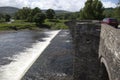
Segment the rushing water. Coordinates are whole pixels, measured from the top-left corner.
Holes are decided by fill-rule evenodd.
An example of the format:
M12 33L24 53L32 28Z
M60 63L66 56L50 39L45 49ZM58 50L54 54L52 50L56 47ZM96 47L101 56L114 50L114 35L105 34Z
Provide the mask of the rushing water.
M20 80L21 78L25 73L38 57L50 43L51 40L57 35L59 31L58 30L56 31L46 31L42 32L34 31L25 31L13 32L0 34L0 80Z

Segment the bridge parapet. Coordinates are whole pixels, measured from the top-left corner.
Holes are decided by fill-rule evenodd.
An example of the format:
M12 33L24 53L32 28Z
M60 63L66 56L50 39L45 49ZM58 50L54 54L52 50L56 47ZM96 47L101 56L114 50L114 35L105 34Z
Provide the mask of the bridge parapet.
M68 23L73 40L73 41L75 47L74 62L74 80L98 80L99 74L99 63L98 56L99 46L100 32L100 28L102 28L91 21L72 21Z
M99 53L99 57L103 58L101 59L101 63L102 62L104 63L107 69L110 79L111 80L120 80L120 74L119 76L120 72L120 29L115 28L106 24L102 24L101 27L102 27L101 30L100 40Z
M108 80L108 79L101 79L100 67L99 60L104 64L107 71L109 77L109 80L116 80L120 80L120 45L120 30L106 24L99 25L101 24L99 23L101 22L93 20L95 21L71 21L66 24L69 26L75 48L74 61L74 80L80 80L78 79L85 80Z

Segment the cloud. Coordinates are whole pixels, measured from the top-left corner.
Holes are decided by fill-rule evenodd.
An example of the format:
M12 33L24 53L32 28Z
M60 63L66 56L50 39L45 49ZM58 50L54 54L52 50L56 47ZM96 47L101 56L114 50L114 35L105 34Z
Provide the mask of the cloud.
M29 0L6 0L2 1L2 0L0 2L0 6L11 6L21 8L27 6L29 6L30 3Z
M83 7L86 0L79 0L81 1L77 0L51 0L47 1L43 0L38 1L32 2L31 7L34 8L36 6L40 7L42 9L48 9L49 8L56 9L59 10L57 9L62 10L75 11L77 11L81 9Z
M115 8L116 7L116 3L114 3L110 1L102 1L104 7L107 8L111 7Z
M5 1L0 0L0 6L11 6L20 8L25 7L32 7L30 8L38 7L42 9L49 9L50 8L58 10L58 9L62 10L73 11L78 11L83 7L86 0L3 0Z
M11 6L20 8L25 7L32 7L30 8L38 7L42 9L47 9L51 8L56 10L60 10L75 11L79 11L82 7L83 9L85 2L88 0L3 0L5 1L0 0L0 6ZM105 8L106 7L115 7L116 6L114 2L113 4L112 2L107 0L106 2L106 0L102 0L102 2Z

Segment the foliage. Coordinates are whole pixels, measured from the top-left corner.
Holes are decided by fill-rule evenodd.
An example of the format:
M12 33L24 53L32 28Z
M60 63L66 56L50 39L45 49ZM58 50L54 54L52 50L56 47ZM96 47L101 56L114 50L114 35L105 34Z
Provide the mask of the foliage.
M29 15L28 15L31 11L31 9L27 7L23 7L22 9L18 10L18 12L16 12L15 17L15 19L26 20L27 19Z
M11 16L7 14L5 16L5 21L8 22L10 21Z
M33 9L26 7L21 8L23 9L18 10L18 11L15 15L15 19L20 20L25 20L29 22L34 22L34 17L37 15L35 14L42 13L40 9L41 8L36 7Z
M35 30L42 30L36 26L35 23L25 22L27 21L21 20L17 20L14 22L9 24L4 22L5 23L0 23L0 31L5 30L20 30L24 29Z
M1 12L0 15L0 21L4 16Z
M81 20L85 19L84 10L82 8L80 11L80 18Z
M5 23L0 23L0 31L5 30L20 30L24 29L35 30L40 30L42 29L37 26L36 25L35 23L27 22L23 20L16 20L16 21L10 24L8 24L4 22ZM65 20L59 20L49 21L47 18L44 23L45 24L43 24L40 26L44 28L46 26L49 26L49 28L54 29L68 29L68 27L63 23L67 21ZM48 27L46 27L46 28L47 28Z
M118 18L116 19L120 20L120 0L119 1L116 8L115 9L114 14L115 18Z
M115 18L119 20L120 20L120 0L119 1L117 5L116 6L118 7L114 8L106 8L104 11L105 18L106 17L110 17Z
M38 26L42 24L46 18L45 14L41 13L37 13L34 17L34 21L36 24Z
M114 17L114 8L106 8L103 13L105 16L106 17Z
M80 19L102 19L104 17L103 14L104 9L102 4L101 1L97 0L87 0L85 4L85 7L81 10L80 11Z
M68 20L56 20L56 18L54 22L54 20L52 21L48 19L46 19L44 23L44 25L50 26L52 30L53 29L68 29L68 28L64 23Z
M55 11L52 9L48 9L46 12L46 17L49 19L54 19L55 15Z
M1 13L0 14L0 22L4 22L5 20L4 21L5 16Z
M92 5L93 1L91 0L87 0L87 3L86 1L85 6L83 10L84 18L87 19L93 19L94 17L93 12L94 12L92 8Z
M11 18L12 17L8 14L4 14L0 13L0 23L5 22L9 22Z
M56 17L57 19L68 20L79 19L80 15L80 13L78 12L71 12L67 13L57 14Z
M41 10L37 7L35 7L32 11L31 9L31 13L30 11L28 18L27 17L27 21L31 22L35 21L33 20L34 16L38 13L41 13Z
M92 6L93 9L94 19L100 19L100 20L104 18L103 12L104 10L102 3L98 0L94 0L93 3L93 8Z

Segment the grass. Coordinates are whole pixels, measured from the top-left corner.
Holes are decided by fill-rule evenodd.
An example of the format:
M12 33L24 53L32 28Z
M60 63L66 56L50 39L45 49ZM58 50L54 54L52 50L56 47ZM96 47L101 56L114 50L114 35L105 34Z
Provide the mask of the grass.
M52 30L53 29L68 29L68 28L64 23L67 21L65 20L50 20L46 19L44 24L50 26Z
M26 22L22 20L16 20L15 22L9 23L3 22L5 23L0 23L0 31L5 30L15 30L18 29L16 30L28 29L32 30L37 29L39 28L35 25L35 23Z
M34 24L36 23L25 22L27 21L21 20L17 20L11 23L8 23L4 22L0 23L0 31L7 30L20 30L24 29L35 30L41 30L39 29L46 27L44 28L49 27L51 29L68 29L68 27L63 23L67 20L57 20L53 19L55 20L50 20L46 19L44 23L42 23L44 24L38 27Z

